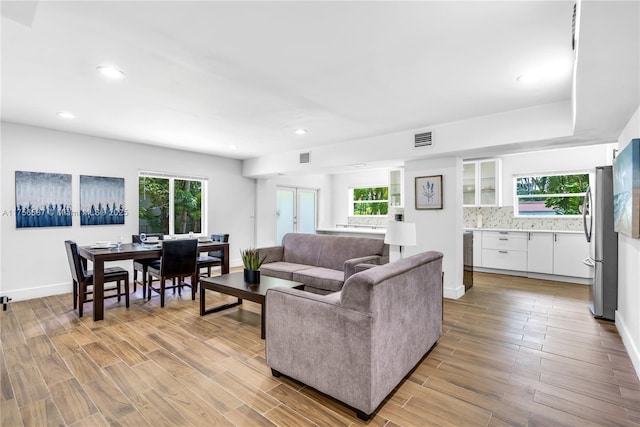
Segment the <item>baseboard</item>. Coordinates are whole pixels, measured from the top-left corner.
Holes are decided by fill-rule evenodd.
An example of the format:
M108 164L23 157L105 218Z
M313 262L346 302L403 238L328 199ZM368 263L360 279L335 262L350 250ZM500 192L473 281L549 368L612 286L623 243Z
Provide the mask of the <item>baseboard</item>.
M474 267L474 272L479 272L497 274L508 275L531 278L544 280L555 281L587 285L591 285L593 279L589 278L581 278L577 277L556 275L541 273L526 272L520 271L506 270L478 267Z
M640 343L634 343L630 333L620 312L616 309L615 316L615 322L618 332L621 337L636 372L636 374L640 379L640 349L636 346L640 344Z
M9 296L13 302L32 299L67 293L71 293L73 289L71 281L64 283L52 284L29 288L15 289L8 292L3 292L3 296Z
M465 294L465 289L464 285L461 285L455 288L450 288L444 287L443 292L443 296L444 298L453 299L457 299L461 297Z

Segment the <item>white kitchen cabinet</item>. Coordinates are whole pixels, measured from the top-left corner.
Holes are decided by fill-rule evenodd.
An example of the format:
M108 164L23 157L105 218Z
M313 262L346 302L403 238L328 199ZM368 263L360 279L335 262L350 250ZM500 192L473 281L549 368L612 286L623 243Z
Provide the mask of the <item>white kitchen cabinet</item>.
M403 186L404 178L403 169L394 169L389 172L389 207L404 207L404 195Z
M527 264L528 272L551 274L554 272L554 233L542 232L528 232L527 251Z
M463 163L463 206L481 206L485 207L492 206L501 206L501 193L500 189L501 179L501 163L500 159L489 159L487 160L467 161Z
M527 232L498 231L482 231L482 267L527 272Z
M542 231L474 230L474 268L479 267L480 271L505 270L526 274L540 274L560 276L565 276L563 280L576 281L576 283L586 283L585 279L591 278L592 271L581 262L589 255L589 246L582 233ZM479 250L480 256L475 255Z
M589 256L589 244L582 233L553 233L554 244L553 259L553 266L554 264L553 274L558 275L584 278L588 278L592 276L592 270L582 262Z

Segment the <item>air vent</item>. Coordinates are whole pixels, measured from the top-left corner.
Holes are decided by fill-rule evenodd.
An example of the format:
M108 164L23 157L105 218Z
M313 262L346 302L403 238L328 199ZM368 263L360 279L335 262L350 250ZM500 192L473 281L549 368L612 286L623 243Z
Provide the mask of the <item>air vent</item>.
M299 163L302 164L306 164L310 163L310 153L308 152L304 153L300 153L299 158Z
M433 142L432 139L432 131L427 131L429 132L418 133L420 134L415 134L414 145L417 149L417 147L431 146Z

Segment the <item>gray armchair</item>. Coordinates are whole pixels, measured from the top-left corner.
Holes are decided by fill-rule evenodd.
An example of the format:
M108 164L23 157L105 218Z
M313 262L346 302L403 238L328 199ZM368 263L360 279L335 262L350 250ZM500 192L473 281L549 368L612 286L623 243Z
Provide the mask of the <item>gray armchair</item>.
M345 403L355 409L359 417L366 420L387 396L417 364L439 339L442 329L442 254L438 252L425 252L396 262L365 269L350 276L341 291L326 295L320 295L293 289L274 288L268 291L266 297L266 361L275 376L285 375L308 385Z

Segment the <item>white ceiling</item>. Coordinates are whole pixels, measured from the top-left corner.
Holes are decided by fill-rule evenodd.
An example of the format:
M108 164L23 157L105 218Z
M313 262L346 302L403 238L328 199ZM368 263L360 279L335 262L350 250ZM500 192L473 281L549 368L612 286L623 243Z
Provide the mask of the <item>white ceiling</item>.
M242 159L274 153L319 146L571 99L571 1L426 2L213 2L201 1L29 2L15 3L2 1L2 120L85 134L178 148ZM565 65L561 75L542 84L527 86L515 81L523 71L557 61ZM127 74L123 80L107 81L96 72L97 65L115 64ZM64 109L73 112L77 119L65 122L55 115ZM310 131L302 137L293 133L298 127Z

